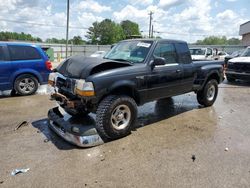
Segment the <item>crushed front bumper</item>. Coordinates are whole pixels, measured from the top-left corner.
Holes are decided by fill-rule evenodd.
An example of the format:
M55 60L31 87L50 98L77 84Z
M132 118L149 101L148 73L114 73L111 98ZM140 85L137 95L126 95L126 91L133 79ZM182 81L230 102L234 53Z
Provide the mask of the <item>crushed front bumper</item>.
M91 147L99 145L104 143L102 139L99 135L95 128L94 124L88 119L86 119L86 124L85 126L85 122L80 122L85 120L81 119L79 124L79 120L71 120L74 118L65 118L65 113L64 115L59 111L59 107L55 107L55 108L49 110L48 115L49 122L49 127L56 133L65 140L80 147ZM73 132L73 128L77 128L78 132L78 133Z

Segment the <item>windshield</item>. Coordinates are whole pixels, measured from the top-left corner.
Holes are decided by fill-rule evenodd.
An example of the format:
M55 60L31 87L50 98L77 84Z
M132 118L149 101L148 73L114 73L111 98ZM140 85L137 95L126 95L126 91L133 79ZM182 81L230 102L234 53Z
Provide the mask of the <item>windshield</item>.
M153 42L151 41L123 41L114 46L108 54L106 54L104 58L107 59L116 60L120 60L127 61L133 63L142 63L146 57L150 49Z
M245 57L249 57L250 55L250 48L246 48L242 54L239 56Z
M191 56L192 55L205 55L205 51L206 53L205 49L190 49Z

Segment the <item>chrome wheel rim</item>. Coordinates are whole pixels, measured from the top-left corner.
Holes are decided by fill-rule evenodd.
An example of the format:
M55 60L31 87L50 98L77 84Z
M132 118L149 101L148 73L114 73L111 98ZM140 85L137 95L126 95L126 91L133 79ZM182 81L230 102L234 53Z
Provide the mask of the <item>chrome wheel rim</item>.
M214 99L215 93L216 90L214 85L212 85L208 88L207 95L207 100L212 101Z
M119 130L125 129L129 124L131 117L131 112L128 106L126 105L121 105L117 106L112 112L111 117L111 123L114 129Z
M22 79L19 83L19 88L21 92L27 94L32 92L33 90L34 92L35 87L35 83L33 79L29 78L26 78Z

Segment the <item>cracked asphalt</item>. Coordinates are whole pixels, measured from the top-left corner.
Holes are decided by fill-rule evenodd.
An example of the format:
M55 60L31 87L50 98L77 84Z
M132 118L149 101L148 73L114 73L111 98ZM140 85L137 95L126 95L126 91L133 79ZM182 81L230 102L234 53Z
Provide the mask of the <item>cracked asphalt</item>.
M230 85L226 81L220 86L217 100L213 107L203 108L196 103L196 96L192 93L152 102L139 107L139 112L136 131L124 138L86 149L69 144L60 138L48 128L47 119L47 111L57 104L50 100L43 87L36 95L25 97L17 97L1 96L0 102L0 187L120 187L210 187L214 188L229 187L250 187L250 119L249 115L250 107L250 83L238 82ZM31 168L28 172L11 177L11 171L17 168ZM24 121L29 121L28 125L22 126L16 131L15 126ZM90 119L96 117L91 114Z

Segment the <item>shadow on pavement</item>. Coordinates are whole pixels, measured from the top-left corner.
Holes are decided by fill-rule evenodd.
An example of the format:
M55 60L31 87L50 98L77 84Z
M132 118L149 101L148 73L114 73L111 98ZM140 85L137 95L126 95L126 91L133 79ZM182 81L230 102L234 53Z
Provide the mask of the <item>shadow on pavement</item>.
M156 123L162 120L167 119L185 112L199 108L198 104L194 98L195 96L190 97L184 96L178 96L178 97L162 99L152 102L146 104L138 108L138 115L137 122L135 126L135 130L141 127L143 127L151 124ZM47 139L51 141L58 149L63 150L68 150L78 148L80 148L67 142L60 137L49 128L48 123L48 118L43 119L33 122L32 121L32 125L45 135ZM82 126L82 122L85 122L88 126L92 125L95 126L95 116L96 115L92 114L88 116L83 118L72 118L70 115L67 120L69 123L78 124Z
M221 88L241 88L250 87L250 81L237 80L233 82L229 82L226 80L222 83L226 84L222 86L218 86Z
M51 141L58 149L63 150L69 150L77 148L77 146L75 146L65 141L57 135L49 128L48 123L48 119L46 118L44 119L43 119L32 122L32 126L38 129L38 131L42 133L47 138L43 141Z

